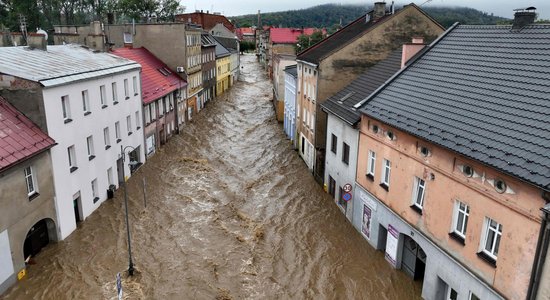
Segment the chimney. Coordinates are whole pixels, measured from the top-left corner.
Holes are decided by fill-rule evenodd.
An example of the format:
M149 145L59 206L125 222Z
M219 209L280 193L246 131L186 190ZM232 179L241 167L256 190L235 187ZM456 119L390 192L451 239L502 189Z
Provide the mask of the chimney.
M409 43L403 44L402 57L401 64L401 68L403 68L408 61L415 55L425 47L424 41L423 37L413 37L411 43Z
M519 30L526 26L527 25L534 23L536 16L535 7L529 7L527 8L517 9L515 10L514 19L512 27L512 29L516 29Z
M374 7L373 18L376 19L380 18L384 16L385 16L385 12L386 4L385 2L376 2L374 3Z
M98 21L93 21L91 24L92 30L92 34L94 35L98 35L102 34L101 27L101 23Z
M37 49L45 51L47 50L47 43L45 35L40 33L29 33L27 37L27 45L32 49Z

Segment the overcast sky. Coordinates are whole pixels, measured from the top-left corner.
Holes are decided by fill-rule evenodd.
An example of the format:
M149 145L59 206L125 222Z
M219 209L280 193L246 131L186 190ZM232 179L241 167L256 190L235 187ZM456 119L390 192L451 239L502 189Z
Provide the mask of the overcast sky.
M286 10L307 8L316 5L330 3L353 4L360 4L372 6L375 0L369 1L347 0L343 1L333 0L236 0L179 0L183 5L187 7L186 12L192 12L196 10L211 11L220 12L227 16L233 16L247 14L255 14L259 10L266 12L282 11ZM457 6L470 7L481 11L508 18L513 18L513 9L532 6L536 7L539 18L550 19L550 0L533 0L529 1L523 0L433 0L430 1L422 0L420 1L395 1L399 4L407 4L413 2L418 5L429 6ZM391 1L386 1L386 3L391 3Z

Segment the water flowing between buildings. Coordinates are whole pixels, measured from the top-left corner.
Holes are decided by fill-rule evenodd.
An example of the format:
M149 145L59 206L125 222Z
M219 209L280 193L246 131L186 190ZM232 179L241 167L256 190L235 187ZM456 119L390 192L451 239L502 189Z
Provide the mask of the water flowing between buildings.
M387 264L381 251L375 251L347 221L330 198L315 181L286 138L280 125L274 119L271 85L252 54L241 57L243 67L240 81L228 92L212 102L136 172L128 182L133 255L137 271L134 277L122 276L125 298L134 299L420 299L421 285ZM26 277L3 295L4 299L116 299L115 275L128 267L127 243L123 201L123 189L118 189L114 199L107 200L65 240L45 248L28 268ZM147 208L143 204L142 179L146 179Z

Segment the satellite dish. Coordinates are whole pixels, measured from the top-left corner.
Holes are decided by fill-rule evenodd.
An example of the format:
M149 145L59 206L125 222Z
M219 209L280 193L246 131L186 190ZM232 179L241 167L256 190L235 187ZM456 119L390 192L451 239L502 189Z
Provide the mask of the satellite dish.
M45 36L45 40L47 41L48 40L48 36L47 32L41 29L38 29L37 32L37 34L41 34Z

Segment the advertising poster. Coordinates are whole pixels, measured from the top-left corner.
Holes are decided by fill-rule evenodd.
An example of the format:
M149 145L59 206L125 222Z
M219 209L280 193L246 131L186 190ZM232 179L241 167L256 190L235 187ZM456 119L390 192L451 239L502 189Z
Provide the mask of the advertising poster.
M363 204L363 209L362 226L362 230L361 230L365 237L370 240L370 233L371 221L371 217L372 213L370 208L364 203Z
M388 231L387 236L386 247L385 258L391 263L393 267L396 267L396 261L398 246L398 239L399 233L392 225L388 224Z

